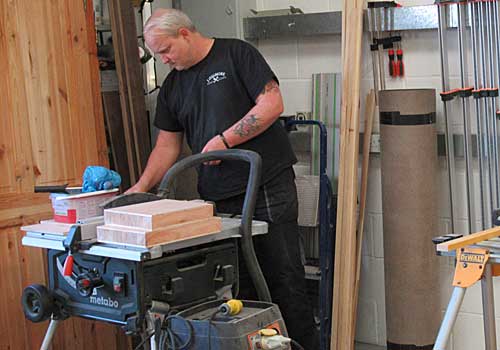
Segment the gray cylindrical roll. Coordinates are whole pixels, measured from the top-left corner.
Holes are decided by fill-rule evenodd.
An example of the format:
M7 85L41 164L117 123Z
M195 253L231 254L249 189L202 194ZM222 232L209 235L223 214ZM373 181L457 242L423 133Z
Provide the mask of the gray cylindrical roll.
M434 343L441 319L439 291L438 259L431 239L438 234L437 199L437 141L435 123L436 98L434 89L419 89L415 90L385 90L379 92L383 217L387 339L388 349L399 349L401 344L425 347Z

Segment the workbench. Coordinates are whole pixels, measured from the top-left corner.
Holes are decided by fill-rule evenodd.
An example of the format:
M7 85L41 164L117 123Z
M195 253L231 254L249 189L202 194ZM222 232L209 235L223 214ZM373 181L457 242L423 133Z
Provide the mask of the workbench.
M456 266L453 284L454 288L435 342L434 350L445 350L463 301L467 289L481 280L485 342L485 350L496 350L496 334L494 300L493 277L500 275L500 226L494 228L439 243L436 247L437 255L456 257ZM446 239L446 235L441 238Z

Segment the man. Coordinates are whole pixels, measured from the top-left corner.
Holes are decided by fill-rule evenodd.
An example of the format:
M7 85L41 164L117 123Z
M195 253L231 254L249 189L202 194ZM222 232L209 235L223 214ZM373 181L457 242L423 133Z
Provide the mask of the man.
M155 11L144 27L144 35L147 45L165 64L169 64L172 69L161 88L158 97L155 124L160 130L157 141L142 177L128 192L145 192L158 183L177 158L180 152L184 133L193 153L198 153L235 148L251 150L260 154L263 160L263 171L254 218L269 222L269 234L254 238L255 249L274 302L278 304L285 320L290 336L309 350L317 349L311 309L307 300L303 267L300 260L297 218L297 197L292 166L296 161L285 131L277 119L283 111L283 104L277 78L258 51L249 44L240 40L207 38L197 31L190 19L180 11L172 9L160 9ZM198 190L203 199L214 201L219 212L241 214L249 167L245 162L226 162L214 161L198 168L199 177ZM257 299L248 278L240 278L240 298Z

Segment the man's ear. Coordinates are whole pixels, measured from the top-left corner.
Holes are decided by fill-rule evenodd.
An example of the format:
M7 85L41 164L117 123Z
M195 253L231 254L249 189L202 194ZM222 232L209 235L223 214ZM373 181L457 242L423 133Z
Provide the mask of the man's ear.
M179 35L185 38L187 37L192 33L186 28L180 28L178 31L178 35Z

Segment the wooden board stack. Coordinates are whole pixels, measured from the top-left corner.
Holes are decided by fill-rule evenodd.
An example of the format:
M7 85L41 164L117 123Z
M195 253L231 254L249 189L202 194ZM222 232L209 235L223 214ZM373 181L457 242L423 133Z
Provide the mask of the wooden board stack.
M213 216L213 204L197 201L182 201L165 199L157 201L137 204L104 210L104 226L97 227L97 240L101 242L146 247L167 243L218 232L221 230L221 218Z
M355 297L357 263L356 254L357 241L356 230L356 224L358 185L359 120L362 45L364 0L343 0L342 20L342 88L339 170L335 254L333 301L332 314L332 334L330 346L332 350L354 350L355 316Z

